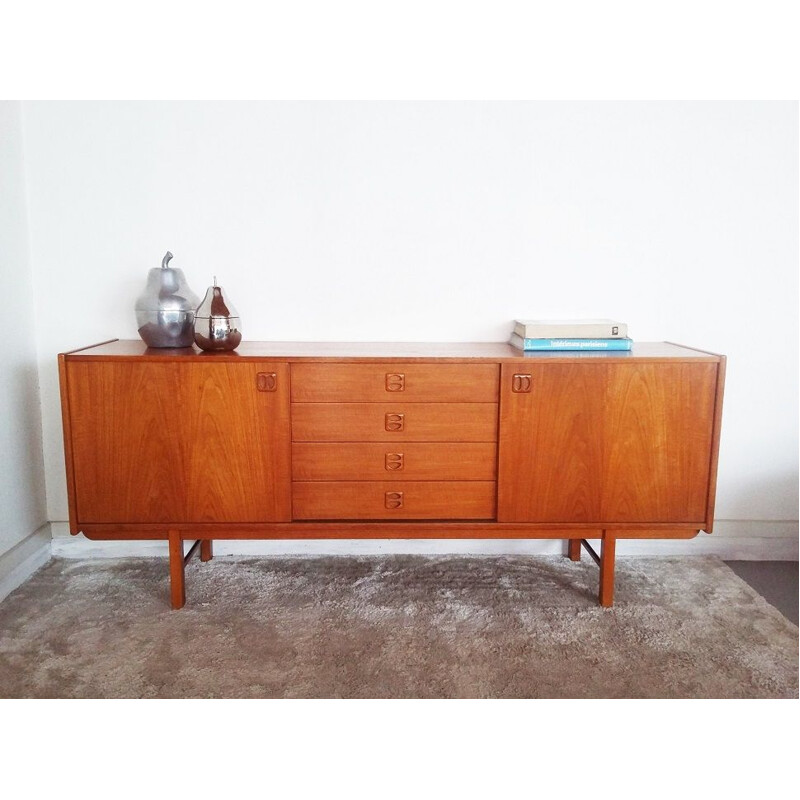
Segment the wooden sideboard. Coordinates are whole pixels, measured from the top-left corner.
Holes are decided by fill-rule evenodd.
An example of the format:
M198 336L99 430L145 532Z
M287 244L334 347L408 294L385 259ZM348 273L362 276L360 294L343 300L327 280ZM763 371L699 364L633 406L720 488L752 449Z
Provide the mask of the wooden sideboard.
M148 349L142 342L114 340L60 355L59 362L71 533L94 539L163 539L169 542L172 607L185 604L184 565L197 549L209 561L213 539L423 538L553 538L567 540L568 557L579 560L582 544L599 564L599 603L613 604L615 541L630 538L690 538L712 528L726 357L670 343L636 343L630 352L524 353L506 344L243 343L234 353L207 353L194 349ZM601 540L599 555L586 540ZM184 540L195 540L185 556Z

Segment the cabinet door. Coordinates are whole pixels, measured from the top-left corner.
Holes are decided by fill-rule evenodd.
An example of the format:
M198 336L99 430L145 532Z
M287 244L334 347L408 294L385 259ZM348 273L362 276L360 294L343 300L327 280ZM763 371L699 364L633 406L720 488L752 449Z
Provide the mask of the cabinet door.
M704 522L710 472L717 363L631 363L578 363L502 365L498 490L498 517L500 521L621 523L626 522Z
M603 520L621 522L700 522L705 520L711 464L712 438L717 372L716 363L654 363L609 365L604 424L604 485L601 516Z
M593 364L562 363L558 364L502 364L499 445L498 494L498 521L565 522L592 522L599 519L601 506L602 444L602 424L606 375L604 366Z
M256 522L290 519L290 456L288 394L288 368L285 364L241 363L85 361L68 364L68 383L77 512L80 523Z

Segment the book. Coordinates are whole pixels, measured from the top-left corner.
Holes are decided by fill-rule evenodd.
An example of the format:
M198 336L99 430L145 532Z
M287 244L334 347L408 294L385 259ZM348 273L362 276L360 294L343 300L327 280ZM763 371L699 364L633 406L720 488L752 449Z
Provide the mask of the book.
M596 351L600 350L611 351L627 351L632 349L632 338L625 338L524 338L512 333L509 344L526 351Z
M617 338L626 338L628 334L627 324L608 319L578 319L576 320L516 320L513 332L524 338L596 338L600 339Z

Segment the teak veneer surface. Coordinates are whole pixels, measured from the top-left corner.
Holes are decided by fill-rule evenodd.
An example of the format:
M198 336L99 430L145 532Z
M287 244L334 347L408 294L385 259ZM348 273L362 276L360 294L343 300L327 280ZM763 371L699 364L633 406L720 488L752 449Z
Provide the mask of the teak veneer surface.
M406 402L497 402L499 374L498 364L427 364L394 362L388 371L385 364L297 363L292 365L291 402L384 402L388 399Z
M623 539L640 539L663 538L689 539L698 536L700 523L679 527L666 523L654 523L646 524L626 523L604 530L593 524L577 523L571 526L557 523L506 523L486 520L455 521L442 519L412 520L381 520L306 521L301 520L279 523L176 523L168 527L181 533L184 539L198 538L231 540L266 539L348 539L371 538L443 539L464 538L561 539L580 537L600 539L604 534ZM163 540L167 538L167 526L155 523L86 523L81 527L87 538L95 540Z
M333 480L417 480L495 480L497 473L496 465L497 449L496 444L479 442L405 442L400 446L391 442L294 442L292 446L292 472L294 480L316 481Z
M513 366L502 365L498 519L504 521L555 522L576 523L602 520L605 524L656 521L689 522L706 518L714 423L717 365L708 363L634 364L577 363L530 365L531 391L520 395L511 391Z
M497 403L423 403L386 402L382 403L292 403L292 441L379 441L402 442L410 441L427 442L446 441L451 442L492 442L497 440Z
M582 539L600 539L600 601L611 605L616 538L687 538L712 529L726 358L672 343L636 343L630 352L523 352L506 343L354 343L244 342L235 352L207 353L194 348L149 350L140 340L114 340L60 355L59 362L71 532L94 538L169 539L173 606L184 604L183 539L202 538L201 559L212 558L212 538L567 538L570 557L579 559Z
M161 361L193 359L217 361L274 358L313 362L324 362L334 360L388 362L398 360L413 361L461 361L482 360L492 362L515 361L571 361L577 357L583 360L624 361L635 359L668 360L673 359L719 361L720 355L666 342L635 342L631 351L535 352L524 352L505 342L452 343L342 342L242 342L234 352L204 352L195 347L172 349L148 348L141 340L113 340L67 353L71 360L94 359L112 359L120 357L134 357Z
M358 482L294 482L293 487L293 518L301 520L354 519L490 519L495 515L495 482L467 481L445 481L403 482L388 481ZM392 506L387 508L387 500Z
M288 364L219 363L186 362L178 371L170 364L131 360L111 363L81 362L68 364L68 399L71 421L71 457L77 494L76 513L82 523L121 522L215 522L275 521L290 520L290 444ZM257 373L266 370L276 373L285 390L273 392L254 391Z

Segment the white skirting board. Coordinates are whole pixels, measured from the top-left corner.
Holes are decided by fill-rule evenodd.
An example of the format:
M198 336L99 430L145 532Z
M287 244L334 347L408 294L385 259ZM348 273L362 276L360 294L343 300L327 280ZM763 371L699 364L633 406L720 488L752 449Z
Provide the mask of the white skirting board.
M379 540L328 540L214 540L214 555L295 555L440 554L518 554L540 555L566 553L564 540L468 540L446 539L416 540L397 539ZM693 539L683 540L642 539L617 541L617 556L632 555L652 556L665 555L715 555L727 560L798 560L798 521L771 521L717 520L714 534L701 533ZM139 556L167 556L166 541L91 541L81 535L70 536L66 522L53 522L51 526L53 535L52 556L66 558L105 558Z
M51 525L47 522L8 551L0 555L0 602L51 559Z

